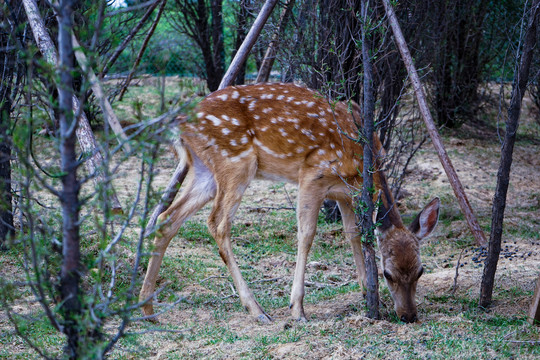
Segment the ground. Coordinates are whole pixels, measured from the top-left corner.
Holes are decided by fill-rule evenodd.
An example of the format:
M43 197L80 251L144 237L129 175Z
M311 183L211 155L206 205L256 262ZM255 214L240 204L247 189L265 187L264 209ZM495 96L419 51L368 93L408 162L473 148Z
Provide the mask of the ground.
M208 206L190 220L173 240L167 251L158 284L167 286L156 309L163 310L175 300L180 301L158 318L159 323L137 322L129 326L130 335L120 341L110 357L126 359L375 359L520 358L538 358L540 354L539 328L528 324L525 319L540 270L540 133L533 110L525 111L515 149L503 237L504 242L496 276L493 306L488 309L477 308L484 253L474 242L433 148L428 141L414 159L404 183L405 196L400 202L400 209L406 223L434 196L441 198L442 205L439 224L434 234L423 242L421 254L426 271L419 281L417 298L420 320L413 324L403 324L394 316L392 300L381 277L381 321L365 318L365 303L355 279L354 263L339 223L327 224L320 217L318 233L309 259L305 306L308 323L297 323L289 318L288 300L295 260L295 185L255 180L247 191L236 218L233 232L234 250L244 275L260 303L274 320L271 324L258 324L243 310L215 245L205 228ZM457 130L443 132L444 142L482 228L489 237L491 208L500 152L496 123L478 120ZM27 358L36 356L15 333L3 312L0 316L1 342L0 358ZM140 164L133 158L122 164L115 188L122 202L132 199ZM164 187L174 168L175 159L168 150L161 155L155 188ZM9 277L18 269L13 254L2 258L1 276ZM51 338L50 350L57 352L62 340L53 329L45 328L40 334ZM111 322L107 328L112 330L117 323Z

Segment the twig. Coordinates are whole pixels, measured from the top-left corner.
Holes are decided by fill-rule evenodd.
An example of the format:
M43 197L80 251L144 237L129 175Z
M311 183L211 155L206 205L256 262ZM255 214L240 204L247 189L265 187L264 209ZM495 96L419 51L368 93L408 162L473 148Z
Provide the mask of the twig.
M457 288L457 281L459 274L460 261L463 253L465 249L462 249L461 253L460 254L456 265L456 269L455 273L454 282L453 286L452 295L454 295Z
M250 284L258 283L269 282L273 282L279 280L283 278L283 276L278 277L265 279L255 280L248 283Z
M256 207L249 207L248 210L253 211L255 211L259 209L278 210L291 210L295 211L297 209L294 207L274 207L262 206L258 206Z

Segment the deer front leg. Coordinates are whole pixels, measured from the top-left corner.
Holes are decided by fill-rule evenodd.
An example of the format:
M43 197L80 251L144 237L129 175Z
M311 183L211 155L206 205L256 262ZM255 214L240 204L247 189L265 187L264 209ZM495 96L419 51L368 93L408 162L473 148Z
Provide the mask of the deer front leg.
M341 213L345 237L350 241L357 270L357 274L358 282L362 290L363 295L366 296L366 288L365 284L366 274L364 258L362 248L361 237L358 229L356 225L356 218L351 201L343 200L338 200L338 205Z
M317 217L324 198L321 189L302 189L302 185L300 185L300 191L298 199L297 211L298 233L298 251L296 261L296 266L290 300L291 315L295 319L301 321L306 321L306 318L303 306L305 273L308 255L316 232Z

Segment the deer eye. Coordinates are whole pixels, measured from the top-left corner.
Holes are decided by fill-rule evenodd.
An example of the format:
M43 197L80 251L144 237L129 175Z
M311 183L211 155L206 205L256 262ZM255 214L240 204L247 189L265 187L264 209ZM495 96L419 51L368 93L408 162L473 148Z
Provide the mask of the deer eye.
M388 270L384 270L383 274L385 278L389 281L394 282L392 276Z

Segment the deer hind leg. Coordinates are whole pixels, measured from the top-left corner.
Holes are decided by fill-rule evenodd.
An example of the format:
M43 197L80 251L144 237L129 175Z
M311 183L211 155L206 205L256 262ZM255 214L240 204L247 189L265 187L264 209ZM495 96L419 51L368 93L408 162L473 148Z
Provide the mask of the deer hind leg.
M212 173L197 157L193 155L193 162L188 174L186 188L167 210L160 214L158 221L161 226L154 239L154 248L149 263L144 281L139 296L141 302L147 301L142 307L143 315L148 316L154 313L151 299L154 295L157 278L164 254L171 240L176 234L184 222L193 215L209 201L216 196L216 185Z
M303 184L301 183L299 187L299 191L297 208L298 238L298 249L293 284L291 292L290 302L291 314L294 319L301 321L306 321L305 313L303 308L305 271L308 256L316 231L318 214L325 196L324 189L314 183Z
M254 177L256 169L256 161L255 160L241 164L227 166L222 176L217 175L218 189L213 208L208 220L208 227L210 232L218 244L220 256L228 268L233 280L234 285L239 295L241 303L249 312L254 317L260 322L267 323L273 320L264 311L258 303L248 285L241 275L241 272L232 250L231 237L231 226L234 215L240 203L243 194L247 186Z
M350 242L352 247L353 255L356 264L358 281L364 295L366 294L365 280L366 276L365 264L363 255L361 237L356 224L356 215L352 206L352 202L349 200L341 200L343 199L337 201L342 217L345 236Z

